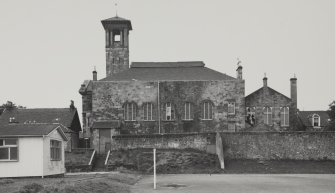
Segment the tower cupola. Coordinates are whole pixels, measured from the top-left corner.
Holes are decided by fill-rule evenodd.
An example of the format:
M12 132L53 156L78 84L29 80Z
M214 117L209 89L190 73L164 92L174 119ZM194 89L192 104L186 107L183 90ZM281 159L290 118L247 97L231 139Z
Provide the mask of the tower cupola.
M117 16L101 21L102 24L105 30L105 38L106 60L106 77L108 77L128 69L129 67L129 32L132 28L131 21Z

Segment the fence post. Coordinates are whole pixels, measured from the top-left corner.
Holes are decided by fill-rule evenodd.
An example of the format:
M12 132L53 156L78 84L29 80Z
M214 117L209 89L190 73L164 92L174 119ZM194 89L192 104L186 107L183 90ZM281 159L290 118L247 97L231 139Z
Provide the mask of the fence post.
M154 168L154 189L156 189L156 148L153 149L153 154Z

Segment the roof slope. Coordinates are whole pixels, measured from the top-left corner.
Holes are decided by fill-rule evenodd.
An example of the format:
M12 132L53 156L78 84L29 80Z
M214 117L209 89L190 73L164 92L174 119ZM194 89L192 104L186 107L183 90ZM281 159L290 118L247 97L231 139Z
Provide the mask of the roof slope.
M147 81L182 81L186 80L190 81L213 80L235 80L235 78L211 69L205 67L204 63L200 61L193 61L189 62L133 62L130 69L106 78L99 80L102 81L128 81L132 80Z
M245 97L246 99L255 95L259 95L263 93L265 91L263 90L267 88L264 87L262 87L257 90L251 93ZM271 94L276 93L280 95L289 100L291 100L290 98L279 92L275 90L268 86L267 85L268 92Z
M10 125L0 126L0 136L40 136L47 135L55 129L59 127L62 131L64 127L60 124L8 124ZM61 133L63 137L64 137L64 133Z
M64 108L38 108L34 109L21 109L5 110L0 118L0 125L7 125L9 124L9 120L11 117L15 117L15 122L20 124L29 123L59 123L67 127L68 128L70 128L72 123L75 118L75 116L78 116L77 111L76 109ZM69 132L69 130L62 130L65 132Z
M327 111L299 111L298 115L301 121L305 126L310 127L308 126L313 126L312 123L312 117L315 113L316 114L320 116L320 123L321 127L326 126L330 123L328 122L329 116Z

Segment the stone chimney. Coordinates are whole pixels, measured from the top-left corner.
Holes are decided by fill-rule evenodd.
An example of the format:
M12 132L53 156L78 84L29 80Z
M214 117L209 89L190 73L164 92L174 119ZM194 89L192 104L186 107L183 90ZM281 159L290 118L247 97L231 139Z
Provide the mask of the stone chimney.
M242 80L242 67L243 66L239 65L236 71L237 71L237 79Z
M268 77L267 79L266 74L263 79L263 87L266 88L267 86L267 81Z
M97 81L97 72L95 68L94 69L93 73L92 71L93 75L93 81Z
M294 74L294 78L291 78L290 81L291 93L292 107L296 109L297 109L297 79L295 75Z
M74 110L75 109L74 102L72 99L70 105L70 110Z

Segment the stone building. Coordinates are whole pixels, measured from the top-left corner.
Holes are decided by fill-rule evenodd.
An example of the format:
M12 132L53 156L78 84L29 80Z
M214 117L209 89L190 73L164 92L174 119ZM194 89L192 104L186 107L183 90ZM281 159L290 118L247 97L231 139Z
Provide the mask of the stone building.
M97 79L97 72L93 70L93 80L85 80L79 91L82 96L83 104L83 122L84 136L89 137L93 148L102 153L109 149L113 135L126 134L180 133L189 132L239 131L245 128L245 84L242 78L242 66L238 66L236 78L227 75L208 68L200 61L176 62L133 62L129 68L129 31L133 29L130 20L114 17L102 21L106 38L106 77L100 80Z
M290 79L291 94L290 98L284 95L268 86L267 79L269 78L265 77L263 79L263 86L259 89L245 97L246 113L246 124L247 130L252 130L277 131L281 131L296 127L297 115L297 78L295 77Z

